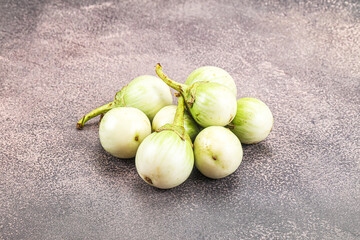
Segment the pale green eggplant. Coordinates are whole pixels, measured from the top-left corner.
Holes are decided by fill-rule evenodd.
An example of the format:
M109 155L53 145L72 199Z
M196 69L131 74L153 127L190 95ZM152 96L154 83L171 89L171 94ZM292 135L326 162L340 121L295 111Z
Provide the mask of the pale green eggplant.
M184 84L178 83L170 79L162 72L162 68L160 64L157 64L156 69L157 75L169 86L179 92L184 98L187 108L196 122L202 127L215 126L225 126L231 122L235 116L237 107L236 98L230 89L218 83L210 82L196 82L189 86Z
M257 143L263 140L268 136L272 129L274 121L272 113L268 106L263 102L259 99L247 97L248 98L242 98L237 101L237 112L235 117L229 126L228 126L235 135L239 138L240 142L246 144L250 144Z
M77 126L78 129L81 129L87 121L101 114L105 113L111 109L117 107L133 107L138 109L145 113L148 118L151 121L157 112L162 108L173 103L173 99L172 94L168 86L160 79L154 76L148 75L144 75L136 78L131 81L127 86L123 87L120 91L116 93L114 101L111 102L93 110L78 121Z

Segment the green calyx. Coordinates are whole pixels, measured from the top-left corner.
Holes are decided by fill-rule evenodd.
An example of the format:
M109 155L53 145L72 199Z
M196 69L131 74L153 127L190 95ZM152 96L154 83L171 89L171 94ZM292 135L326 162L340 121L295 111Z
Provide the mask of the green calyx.
M118 107L124 107L126 106L124 98L124 94L125 96L127 86L124 86L120 91L116 93L114 100L115 101L106 104L93 110L87 114L81 119L77 122L77 129L82 129L85 123L89 120L99 115L104 114L113 108Z
M117 108L118 107L124 107L126 106L124 97L126 92L127 86L127 85L123 87L120 91L115 94L115 96L114 101L113 101Z
M178 97L178 104L174 119L173 124L166 124L162 127L157 130L156 132L164 131L166 130L175 132L183 141L188 141L192 147L192 143L191 140L189 136L186 132L184 126L184 114L185 108L184 99L180 94Z
M186 103L188 107L192 107L193 103L195 102L196 98L195 99L197 89L198 87L207 82L197 82L185 89L187 90L182 93L186 96L185 99L187 99Z
M156 132L167 131L172 131L176 133L183 141L188 141L191 145L192 147L192 143L191 140L189 136L186 132L184 127L180 126L178 126L171 124L165 124L165 125L157 130L156 131Z

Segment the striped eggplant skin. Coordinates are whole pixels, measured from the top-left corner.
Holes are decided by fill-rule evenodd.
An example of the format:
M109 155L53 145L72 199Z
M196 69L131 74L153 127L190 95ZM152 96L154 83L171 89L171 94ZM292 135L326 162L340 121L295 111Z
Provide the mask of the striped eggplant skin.
M188 77L185 83L187 85L191 85L196 82L202 81L215 82L223 85L229 88L233 93L236 98L237 94L237 90L236 85L234 80L228 72L221 68L213 66L203 66L193 71Z
M217 83L205 82L199 82L192 85L196 87L193 102L185 98L187 100L188 108L191 114L194 119L199 125L203 127L214 126L225 126L231 122L236 115L237 107L236 97L232 93L228 88L222 85ZM191 88L189 92L193 91Z
M118 107L112 109L105 114L100 123L99 128L99 136L100 142L105 151L116 157L121 158L131 158L135 157L137 149L141 143L147 136L151 134L151 125L149 120L145 114L138 109L130 107Z
M154 76L148 75L143 75L134 79L127 85L123 87L120 91L116 93L114 101L111 102L97 108L85 115L77 123L77 128L82 129L85 123L89 120L101 114L104 114L110 110L117 107L133 107L138 109L145 113L150 120L151 121L157 112L162 108L167 105L171 105L173 101L172 94L169 87L160 79Z
M243 151L242 146L238 138L228 128L217 126L211 126L201 131L196 138L194 144L195 166L202 174L210 178L217 179L223 178L235 172L241 164L243 156Z
M226 126L232 121L235 116L237 107L236 96L232 93L230 89L216 82L206 82L202 81L196 82L191 85L182 84L174 81L164 74L162 67L159 63L156 66L155 70L157 74L166 84L180 93L183 97L189 111L194 119L201 127L216 126Z
M162 108L155 116L152 122L152 131L156 131L157 130L166 124L171 124L173 123L177 107L176 105L170 105ZM187 134L188 134L192 141L196 139L195 138L200 131L200 129L198 125L195 121L187 111L185 111L184 114L184 127Z
M173 104L173 99L172 94L169 87L159 78L154 76L148 75L143 75L134 79L127 85L124 93L123 94L123 102L125 106L138 108L146 114L151 122L159 110L165 106Z
M231 124L230 128L233 133L238 137L241 143L248 144L252 144L257 143L264 140L270 133L272 129L274 122L273 116L271 111L265 103L258 99L254 98L246 97L247 98L242 98L237 101L237 112L235 117Z
M192 171L194 164L194 156L191 142L183 139L176 133L170 130L163 130L165 131L155 132L146 137L138 149L135 159L135 163L137 171L141 178L147 183L152 186L163 189L169 189L177 186L183 183L188 178Z

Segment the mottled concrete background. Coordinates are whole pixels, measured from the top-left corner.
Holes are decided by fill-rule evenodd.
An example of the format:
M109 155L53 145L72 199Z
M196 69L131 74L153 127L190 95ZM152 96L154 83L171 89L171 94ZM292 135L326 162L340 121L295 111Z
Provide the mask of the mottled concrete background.
M360 1L219 1L58 1L0 0L0 239L351 239L360 239ZM273 111L275 123L272 133L264 142L244 147L244 159L239 169L231 176L218 181L207 179L196 170L183 185L168 191L158 190L147 185L137 175L133 159L119 160L107 154L99 144L97 120L90 120L82 132L75 129L76 121L86 112L113 99L114 93L136 76L153 73L156 62L161 62L167 74L178 81L184 81L191 71L203 65L215 65L225 69L235 78L238 88L238 97L252 96L262 99Z

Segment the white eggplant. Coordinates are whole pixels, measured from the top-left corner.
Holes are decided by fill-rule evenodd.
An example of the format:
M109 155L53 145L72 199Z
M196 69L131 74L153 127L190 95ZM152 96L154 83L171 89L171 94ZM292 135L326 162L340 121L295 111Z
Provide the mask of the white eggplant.
M180 96L179 98L179 102L175 116L174 123L165 125L147 137L145 139L141 144L136 154L135 163L137 171L141 178L147 183L155 187L163 189L167 189L175 187L183 183L189 176L192 171L194 163L194 157L191 140L184 128L184 122L183 118L184 112L184 102Z
M195 166L201 173L210 178L216 179L223 178L231 174L237 170L242 160L243 156L243 152L241 144L238 138L228 129L224 127L216 126L211 126L201 131L196 138L194 144Z
M100 142L105 151L116 157L121 158L130 158L135 157L138 148L140 144L151 132L151 126L150 122L148 118L143 112L138 109L131 107L117 107L119 108L114 108L107 112L102 119L99 126L99 134Z

